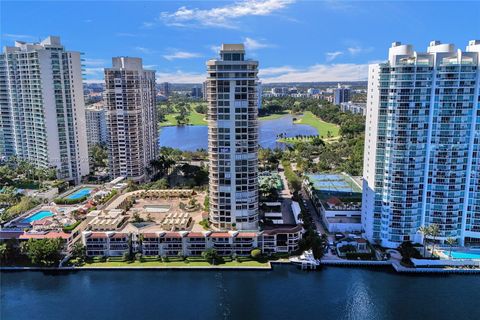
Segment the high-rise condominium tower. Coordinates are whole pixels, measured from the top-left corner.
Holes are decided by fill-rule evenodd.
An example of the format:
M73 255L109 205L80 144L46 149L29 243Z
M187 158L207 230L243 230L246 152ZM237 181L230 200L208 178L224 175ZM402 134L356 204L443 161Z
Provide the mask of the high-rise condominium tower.
M143 70L141 58L117 57L112 59L112 68L105 69L105 102L107 125L107 140L109 156L110 173L112 177L124 176L137 181L143 181L146 177L146 169L157 154L157 125L155 105L155 71Z
M220 51L220 59L208 60L207 65L207 84L209 151L210 179L209 191L210 197L210 221L216 228L225 229L254 230L258 229L258 154L257 85L258 61L245 60L245 52L243 44L223 44Z
M435 238L442 243L449 237L457 239L460 244L480 242L480 127L479 90L480 74L479 65L480 41L470 41L465 51L455 50L453 45L432 41L426 53L415 52L410 45L393 44L389 51L389 58L386 63L371 65L369 70L364 163L364 189L362 222L368 239L388 247L397 247L403 240L422 241L418 227L437 224L441 233Z
M60 41L60 37L50 36L39 43L28 43L17 41L14 47L5 47L0 59L0 155L7 157L16 156L37 166L45 168L52 167L56 168L58 177L78 183L83 175L88 175L89 169L85 123L85 107L84 103L80 52L66 51Z
M100 105L92 105L87 107L86 108L86 126L88 146L90 148L96 145L101 144L105 144L107 141L107 135L106 122L105 109Z

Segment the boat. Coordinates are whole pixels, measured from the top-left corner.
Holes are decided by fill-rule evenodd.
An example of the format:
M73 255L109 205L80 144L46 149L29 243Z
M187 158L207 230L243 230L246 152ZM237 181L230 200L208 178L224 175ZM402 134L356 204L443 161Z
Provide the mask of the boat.
M302 269L316 269L316 267L320 265L320 261L314 257L312 250L306 250L299 256L290 258L289 261L294 264L301 266Z

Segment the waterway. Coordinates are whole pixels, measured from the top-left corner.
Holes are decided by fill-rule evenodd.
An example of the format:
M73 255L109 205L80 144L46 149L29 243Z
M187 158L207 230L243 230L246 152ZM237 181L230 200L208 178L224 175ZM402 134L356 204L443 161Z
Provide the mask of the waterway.
M171 126L160 128L159 145L176 148L186 151L194 151L198 149L208 149L208 130L207 126ZM262 148L283 148L285 145L276 141L279 134L284 134L289 137L300 135L317 135L317 131L313 126L298 124L294 124L291 114L284 117L272 120L265 120L259 121L259 143Z
M304 272L291 265L277 266L272 271L169 271L165 270L151 271L82 271L54 274L39 272L1 272L0 277L1 290L0 319L5 320L107 319L295 319L437 319L480 319L480 277L460 275L437 276L417 275L399 275L388 268L374 269L360 269L336 267L325 267L319 271Z

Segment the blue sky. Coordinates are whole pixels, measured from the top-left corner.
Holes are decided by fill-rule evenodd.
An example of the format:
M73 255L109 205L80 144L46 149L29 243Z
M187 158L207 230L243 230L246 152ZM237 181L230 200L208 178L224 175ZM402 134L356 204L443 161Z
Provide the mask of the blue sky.
M49 35L59 35L67 49L84 52L85 64L85 78L90 81L103 79L103 67L110 66L112 56L137 56L143 58L146 67L157 70L157 81L184 82L201 82L205 76L205 60L216 56L215 52L221 43L245 43L248 57L260 60L262 82L292 81L342 81L366 79L368 63L386 60L389 45L394 41L413 44L418 51L425 51L429 41L434 40L456 44L459 48L464 49L469 39L480 39L480 2L472 1L420 1L348 1L252 0L248 1L62 1L29 2L21 1L1 2L0 30L2 46L12 45L15 40L36 41Z

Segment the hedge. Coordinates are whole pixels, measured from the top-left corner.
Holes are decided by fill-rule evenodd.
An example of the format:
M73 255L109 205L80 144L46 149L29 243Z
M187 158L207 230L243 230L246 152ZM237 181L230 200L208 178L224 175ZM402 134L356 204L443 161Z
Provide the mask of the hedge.
M69 233L75 229L81 222L80 220L78 221L73 224L63 227L63 232L68 233Z
M87 196L83 196L83 197L75 199L61 198L55 198L54 201L57 204L65 204L63 205L75 204L83 202L86 200L87 200Z
M361 260L372 260L374 256L371 252L367 253L348 252L345 255L348 260L358 260L359 257L360 259Z

